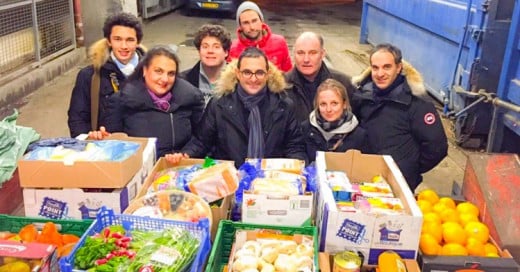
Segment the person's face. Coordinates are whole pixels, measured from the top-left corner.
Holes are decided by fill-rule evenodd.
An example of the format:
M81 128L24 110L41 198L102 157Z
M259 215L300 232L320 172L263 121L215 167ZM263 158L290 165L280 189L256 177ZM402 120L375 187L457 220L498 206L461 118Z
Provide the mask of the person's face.
M268 78L268 72L265 59L262 57L250 58L252 57L243 57L240 63L240 68L236 70L236 75L240 85L241 85L245 92L251 95L254 95L258 93L266 86Z
M402 68L402 63L396 64L394 57L390 52L384 51L378 51L373 54L370 60L371 64L371 76L374 83L379 89L384 90L390 86L395 80L400 73Z
M208 36L203 38L200 46L199 55L201 62L204 66L211 67L219 67L223 65L227 56L228 52L224 50L220 41L217 37Z
M295 65L297 70L308 80L313 81L318 73L321 67L323 59L325 55L325 50L321 47L318 39L313 37L306 37L297 40L294 46L294 51Z
M242 32L248 39L253 40L257 40L261 38L262 24L262 22L259 16L259 14L252 10L246 10L240 14L239 19L240 24L240 28Z
M135 29L130 27L116 25L112 27L108 43L112 50L117 60L123 64L127 64L132 58L138 45L137 34Z
M347 106L337 91L328 89L323 91L319 92L317 99L318 109L320 114L326 121L330 122L338 120L342 115Z
M175 61L163 55L154 56L149 65L143 68L143 76L145 80L145 84L149 90L159 96L166 94L172 87L175 81L175 77L177 68Z

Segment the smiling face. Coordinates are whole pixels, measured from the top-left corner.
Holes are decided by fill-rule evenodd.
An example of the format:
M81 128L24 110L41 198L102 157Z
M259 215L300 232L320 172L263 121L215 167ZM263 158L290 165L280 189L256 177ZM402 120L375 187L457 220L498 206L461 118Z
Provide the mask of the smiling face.
M224 50L221 41L215 37L208 36L202 39L199 52L199 56L202 64L207 67L219 67L223 65L227 56L228 52Z
M390 52L381 50L372 54L370 61L371 63L371 76L374 83L379 89L384 90L390 86L395 80L400 73L402 68L402 63L396 64L394 56Z
M248 39L253 40L258 40L261 38L262 26L263 24L261 19L258 13L257 13L253 10L246 10L240 14L239 19L240 24L240 28L242 32Z
M240 61L240 68L236 68L236 76L240 84L246 93L253 95L258 93L266 86L268 78L268 70L266 60L262 57L243 57Z
M157 55L150 61L149 65L143 67L143 76L145 80L145 83L148 89L158 96L162 96L169 92L173 85L175 81L176 72L177 68L175 61L163 55Z
M138 45L137 33L135 29L130 27L116 25L112 27L109 39L108 38L108 43L117 60L122 63L127 64L133 57L135 52Z
M318 93L317 98L317 102L320 115L327 121L330 122L336 121L340 118L347 107L347 105L340 95L337 90L331 89L326 89Z
M316 77L321 67L323 58L325 57L325 51L322 47L319 40L316 36L312 35L305 35L298 38L295 43L294 48L294 56L296 69L308 80L312 82Z

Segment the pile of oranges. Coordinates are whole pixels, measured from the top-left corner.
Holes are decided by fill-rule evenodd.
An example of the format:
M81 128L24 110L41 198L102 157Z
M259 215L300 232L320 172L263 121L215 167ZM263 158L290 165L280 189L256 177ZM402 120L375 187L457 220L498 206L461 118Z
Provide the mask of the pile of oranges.
M491 257L499 257L498 250L489 240L489 230L487 226L479 221L479 210L475 205L469 202L462 202L457 204L452 198L446 197L439 197L435 191L429 189L419 192L417 203L423 214L423 225L419 245L421 251L426 255L474 256Z

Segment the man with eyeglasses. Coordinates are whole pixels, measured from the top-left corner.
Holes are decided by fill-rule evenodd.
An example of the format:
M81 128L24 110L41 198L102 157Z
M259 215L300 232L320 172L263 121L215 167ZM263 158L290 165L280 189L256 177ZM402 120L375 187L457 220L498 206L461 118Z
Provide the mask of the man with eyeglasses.
M282 35L272 33L270 27L265 23L263 14L258 5L250 1L245 1L237 8L236 17L236 21L238 25L237 32L237 39L233 40L230 51L228 61L238 58L241 53L248 47L256 47L262 50L266 55L269 61L276 65L281 71L286 72L292 68L292 64L286 40Z
M313 32L304 32L297 37L294 46L294 54L295 66L291 71L286 74L286 80L289 86L288 91L289 96L294 102L296 106L296 118L300 121L307 120L311 111L313 111L313 103L318 86L324 81L329 78L335 79L344 85L347 90L348 95L350 99L355 88L354 88L349 77L343 73L327 67L323 60L326 55L322 36Z
M221 72L224 68L226 64L226 58L229 52L231 44L231 39L229 31L221 25L217 25L205 24L199 28L194 38L194 44L199 53L200 60L190 69L183 71L179 76L185 79L193 85L201 90L204 95L206 104L213 95L216 84Z
M245 158L265 158L282 157L306 160L305 148L298 121L294 117L293 105L291 101L281 94L285 87L285 82L281 71L277 69L275 65L269 63L265 54L259 48L249 47L241 54L238 60L228 64L222 74L217 86L217 94L208 104L194 137L179 153L166 155L166 159L173 163L177 163L183 158L193 157L202 158L211 150L214 158L234 161L237 167L244 163Z

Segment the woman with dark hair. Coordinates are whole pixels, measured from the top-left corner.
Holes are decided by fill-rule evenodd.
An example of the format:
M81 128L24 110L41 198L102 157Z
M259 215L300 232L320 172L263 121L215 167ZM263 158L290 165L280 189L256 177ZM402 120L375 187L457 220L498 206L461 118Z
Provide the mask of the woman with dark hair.
M174 52L166 46L156 46L149 50L145 56L125 83L118 97L118 116L120 126L113 131L124 132L130 136L141 137L157 137L157 157L181 150L191 137L195 126L201 118L204 105L204 99L201 92L186 81L177 77L179 65L178 59ZM97 139L101 139L108 134L102 127L101 130L90 132L89 137Z
M359 150L364 154L369 152L366 130L358 126L358 119L352 114L350 103L346 89L344 85L335 79L327 79L319 85L314 101L314 110L309 114L309 118L302 123L302 128L305 139L307 155L310 163L314 161L316 156L316 151L344 152L350 149L355 149Z

